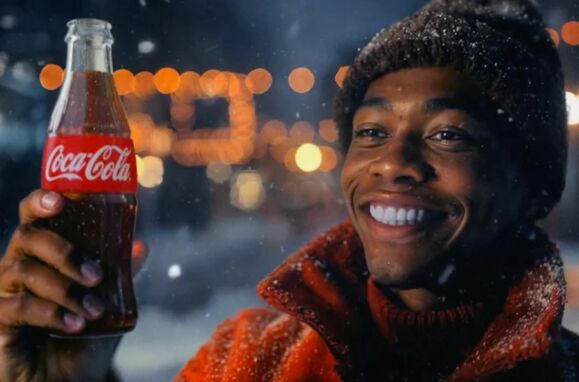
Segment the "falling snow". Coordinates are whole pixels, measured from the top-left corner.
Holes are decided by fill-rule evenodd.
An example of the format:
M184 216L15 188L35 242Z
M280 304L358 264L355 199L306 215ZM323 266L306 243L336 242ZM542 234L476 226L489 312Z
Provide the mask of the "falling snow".
M453 264L447 265L440 275L437 280L439 285L445 284L456 268Z
M138 48L139 53L146 54L153 52L155 48L155 44L152 41L148 40L144 40L140 42L139 41Z
M182 273L181 268L181 266L177 264L173 264L175 265L171 265L168 269L168 274L169 278L174 279L175 279L180 277Z

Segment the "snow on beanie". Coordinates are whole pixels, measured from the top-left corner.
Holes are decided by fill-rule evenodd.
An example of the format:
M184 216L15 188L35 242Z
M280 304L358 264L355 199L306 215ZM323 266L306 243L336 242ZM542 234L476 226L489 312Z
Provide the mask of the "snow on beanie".
M534 219L544 218L560 199L565 183L567 148L567 117L563 74L557 50L547 32L541 15L531 0L433 0L416 13L377 33L356 57L336 98L334 115L338 128L343 149L347 150L351 140L352 118L362 99L370 82L385 74L406 68L450 66L470 76L488 97L489 103L498 107L490 109L489 121L499 120L498 127L506 135L511 136L509 148L522 166L524 179L539 207Z

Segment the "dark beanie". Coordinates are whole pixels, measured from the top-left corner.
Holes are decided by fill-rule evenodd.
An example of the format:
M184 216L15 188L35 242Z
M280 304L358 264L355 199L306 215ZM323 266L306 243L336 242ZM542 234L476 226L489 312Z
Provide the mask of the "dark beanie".
M468 75L479 85L491 104L498 105L493 114L502 114L501 123L492 125L511 136L509 148L523 169L522 177L540 208L533 218L538 219L545 217L560 198L565 185L567 150L567 117L563 76L560 59L537 8L528 0L433 0L416 13L377 33L360 52L351 65L335 103L335 117L344 151L349 147L352 133L352 119L371 81L385 74L406 68L450 66ZM491 115L489 121L498 116Z

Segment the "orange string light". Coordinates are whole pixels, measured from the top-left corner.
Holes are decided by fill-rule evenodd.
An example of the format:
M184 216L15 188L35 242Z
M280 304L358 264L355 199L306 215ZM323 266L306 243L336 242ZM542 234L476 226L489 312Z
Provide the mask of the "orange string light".
M200 78L200 87L202 91L204 96L209 97L214 97L217 93L214 87L214 80L220 72L214 69L209 69L202 74Z
M294 172L299 172L300 170L295 160L296 152L297 151L297 147L291 147L286 153L283 162L285 166L289 171Z
M186 71L181 74L180 79L180 83L179 87L176 92L177 95L185 99L190 99L199 96L201 92L199 81L201 76L195 72L191 71Z
M279 138L287 136L287 131L285 126L283 122L278 120L270 120L264 124L261 130L261 135L265 142L270 145L275 143Z
M335 76L335 81L337 85L341 88L343 87L343 82L347 73L349 66L341 66L338 70Z
M563 26L561 32L561 36L563 40L568 44L574 46L579 45L579 21L567 21Z
M322 161L320 165L319 170L323 172L329 172L335 169L338 162L338 156L336 152L332 147L326 146L319 146L320 150L322 154Z
M213 79L213 90L215 94L216 95L222 97L226 96L228 94L229 84L229 74L224 72L219 72Z
M271 146L269 151L271 156L279 163L284 163L286 154L291 148L295 148L296 146L291 139L283 137L277 140L275 144Z
M42 69L39 74L39 79L41 86L45 89L50 90L54 90L60 87L64 79L64 71L59 65L51 64L46 64Z
M160 93L165 94L169 94L175 91L179 88L180 82L180 76L178 72L174 69L169 67L159 69L154 76L154 83L156 88Z
M313 73L307 68L303 67L299 67L291 71L288 77L288 84L292 90L298 93L305 93L311 90L313 86L315 81L315 77Z
M263 137L258 135L259 136L255 136L254 141L254 157L257 159L262 159L267 153L268 146Z
M172 119L178 122L186 122L192 119L194 115L194 109L191 105L185 104L173 104L170 109L170 114Z
M248 89L254 94L262 94L269 90L272 84L272 75L265 69L261 68L257 68L248 73L247 77L245 79L245 83Z
M300 145L304 143L312 142L314 138L315 133L313 127L308 122L304 121L298 121L294 123L289 132L290 137L295 144Z
M146 71L142 71L135 75L134 82L134 94L141 98L146 98L152 96L155 92L154 75L150 72Z
M131 93L134 91L135 81L133 73L126 69L119 69L114 72L113 75L115 86L119 95L126 95Z
M559 46L560 40L559 34L555 29L551 28L548 28L546 29L549 35L555 46Z
M335 122L330 119L326 119L319 122L319 136L327 142L332 143L337 141L338 137L338 133Z

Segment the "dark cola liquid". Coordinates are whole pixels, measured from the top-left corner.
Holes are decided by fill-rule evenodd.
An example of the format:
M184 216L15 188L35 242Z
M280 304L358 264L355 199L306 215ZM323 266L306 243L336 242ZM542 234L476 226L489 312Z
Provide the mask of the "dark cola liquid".
M65 205L61 215L43 222L45 227L59 234L64 238L74 244L73 259L79 266L85 258L92 259L102 267L104 274L102 284L90 291L100 297L104 303L105 308L103 317L95 321L88 320L85 329L73 337L86 336L102 336L122 334L133 329L137 320L137 308L133 288L131 270L131 253L136 211L136 197L132 194L65 194ZM57 336L67 336L61 333L56 333ZM79 294L87 292L70 291Z

